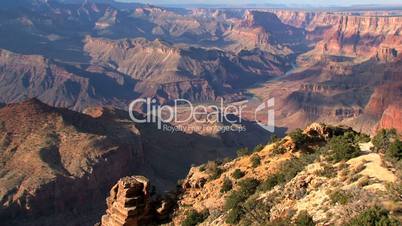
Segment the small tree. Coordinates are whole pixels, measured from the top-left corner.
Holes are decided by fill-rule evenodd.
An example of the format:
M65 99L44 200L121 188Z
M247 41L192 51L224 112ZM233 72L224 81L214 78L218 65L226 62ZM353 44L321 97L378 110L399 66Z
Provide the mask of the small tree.
M259 155L255 154L256 155L251 156L250 160L253 168L255 168L261 164L261 157L260 159Z
M262 192L268 191L275 187L275 186L285 182L285 177L282 173L278 173L273 175L272 175L268 177L265 181L260 184L258 188L259 191L264 191Z
M402 159L402 142L400 140L396 140L396 141L390 144L388 149L386 151L385 155L390 159L398 161Z
M308 140L308 136L306 134L305 135L301 129L296 129L296 130L290 133L289 135L294 143L295 143L296 147L299 148L306 144Z
M397 133L395 129L382 129L373 137L372 142L374 146L374 149L378 152L382 152L388 149L393 139L394 139L397 137Z
M257 144L253 150L254 154L256 152L261 152L259 151L263 150L264 146L265 145L259 144L258 145Z
M256 189L260 183L259 181L253 178L248 178L241 180L238 184L240 188L239 187L239 192L241 192L245 197L249 197L251 195L255 193Z
M185 219L182 223L181 225L184 226L194 226L198 224L203 222L207 217L208 219L209 214L208 210L202 211L203 212L198 212L194 210L190 210L187 214Z
M232 209L231 209L227 215L226 218L225 222L229 224L236 224L240 221L243 214L243 212L241 208L240 207L236 207Z
M223 183L220 191L221 193L225 193L231 190L232 190L233 184L231 180L229 178L225 177L223 181Z
M249 154L249 149L246 147L242 147L244 148L239 148L237 151L237 156L240 157L245 156Z
M350 159L358 156L360 152L360 148L352 141L346 136L335 136L337 137L333 137L328 143L327 146L327 150L331 151L330 152L329 155L332 161L339 162L342 160L346 160L346 161Z
M236 169L232 174L232 176L234 179L238 179L242 178L245 174L244 172L239 169Z
M206 172L210 175L210 180L214 180L220 177L223 171L219 166L217 162L213 161L208 161L205 167L206 168Z
M275 134L273 134L270 139L270 143L274 143L278 141L279 139L277 135Z

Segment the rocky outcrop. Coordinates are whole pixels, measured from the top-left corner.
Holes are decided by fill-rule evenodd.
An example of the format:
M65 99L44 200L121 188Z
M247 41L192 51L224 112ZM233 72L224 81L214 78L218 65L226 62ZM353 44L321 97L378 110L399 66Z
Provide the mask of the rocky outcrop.
M150 217L150 186L149 182L145 177L137 176L133 176L131 177L125 177L119 180L116 185L113 186L107 199L107 205L108 207L106 213L102 218L101 222L101 226L137 226L146 225Z

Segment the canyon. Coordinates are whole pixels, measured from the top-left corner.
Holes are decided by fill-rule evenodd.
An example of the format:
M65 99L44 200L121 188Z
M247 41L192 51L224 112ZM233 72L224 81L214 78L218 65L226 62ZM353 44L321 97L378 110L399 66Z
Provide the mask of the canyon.
M345 133L374 135L383 129L395 128L398 133L402 132L402 12L399 8L388 10L359 9L335 10L280 9L276 8L175 8L136 3L124 3L111 0L3 0L0 4L0 221L6 225L124 225L171 222L178 225L184 221L191 205L196 212L210 211L205 225L224 224L224 196L218 191L234 167L243 170L246 178L266 178L280 166L281 162L305 154L286 134L298 128L307 128L303 134L320 134L319 142L307 144L313 149L327 142L333 127L310 123L319 122L333 125ZM137 98L154 98L158 105L171 105L175 99L186 99L195 104L213 104L222 102L227 105L248 101L247 112L237 126L244 126L246 132L219 131L230 122L207 123L194 120L166 123L171 128L189 128L173 132L162 131L153 123L135 123L129 118L128 105ZM335 217L343 212L325 202L314 204L319 199L312 194L304 197L308 204L303 204L292 187L304 188L321 195L327 191L311 169L321 168L313 163L293 180L269 192L259 194L263 200L280 193L278 189L285 189L285 196L271 208L272 220L284 216L286 208L299 212L310 208L314 222L339 225L343 223ZM372 193L382 201L391 202L390 198L378 194L397 177L392 167L382 166L379 162L388 162L382 155L365 150L371 163L363 162L364 156L347 162L350 171L359 163L385 171L389 177L383 178L379 174L367 190L354 195L366 199ZM266 131L258 125L267 122L267 114L256 115L255 110L274 97L275 133ZM250 167L251 155L234 158L239 148L251 148L264 147L258 153L263 163L257 168ZM204 169L208 165L226 171L211 181ZM283 138L279 142L287 151L276 155L276 143L265 145L275 135ZM349 188L357 183L341 181L341 175L334 177L330 182ZM143 118L147 110L139 106L134 114ZM182 107L178 115L182 118L189 109ZM357 202L352 202L347 208L361 208ZM324 214L318 207L329 208Z

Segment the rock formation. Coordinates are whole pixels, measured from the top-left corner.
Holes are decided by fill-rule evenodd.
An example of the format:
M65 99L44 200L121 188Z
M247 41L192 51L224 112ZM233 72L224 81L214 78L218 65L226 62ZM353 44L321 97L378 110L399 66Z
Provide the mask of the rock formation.
M133 176L131 177L125 177L119 180L116 185L113 186L107 199L107 207L106 214L102 217L101 226L137 226L146 225L150 217L150 186L149 182L145 177L139 176Z

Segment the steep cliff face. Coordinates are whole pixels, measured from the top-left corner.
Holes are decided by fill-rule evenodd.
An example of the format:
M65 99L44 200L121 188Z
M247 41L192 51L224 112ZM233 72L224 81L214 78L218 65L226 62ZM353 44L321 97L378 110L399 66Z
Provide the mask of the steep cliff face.
M386 108L382 115L380 120L377 125L378 126L374 128L375 130L376 131L380 129L389 129L394 128L398 130L398 131L402 131L402 107L401 103L397 104L398 103L391 105L390 105Z
M340 12L336 13L324 12L285 11L273 11L284 23L303 28L308 31L307 39L311 41L320 41L315 50L319 54L342 55L367 58L376 57L380 60L385 61L390 61L398 55L402 48L401 41L401 34L402 20L400 16L388 15L385 13L377 15L372 15L363 12L358 15L350 13L346 13Z
M402 26L402 17L377 17L355 16L341 16L337 25L337 28L324 38L323 45L323 49L325 53L337 55L367 56L369 57L375 55L377 50L382 43L391 40L389 44L394 45L396 56L401 49L401 37L400 30Z

